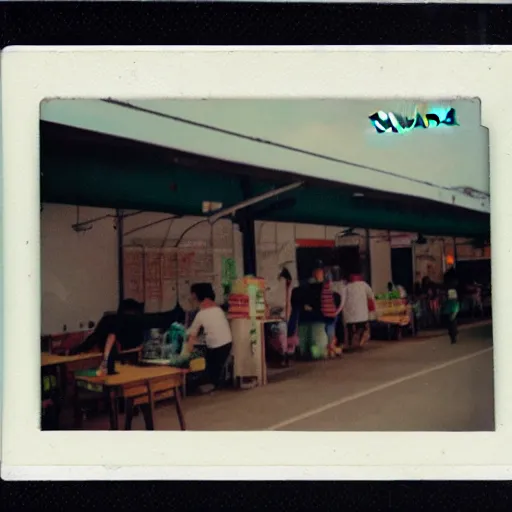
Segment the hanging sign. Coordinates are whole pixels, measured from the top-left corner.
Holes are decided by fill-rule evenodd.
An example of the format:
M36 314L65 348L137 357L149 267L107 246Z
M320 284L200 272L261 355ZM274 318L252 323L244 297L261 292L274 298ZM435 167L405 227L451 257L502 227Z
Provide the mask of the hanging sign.
M233 281L237 278L236 267L236 261L232 258L224 258L223 256L222 261L221 281L223 286L228 286Z
M403 134L417 128L424 128L422 129L437 127L441 125L452 126L459 126L456 117L456 112L454 108L435 108L423 115L416 108L411 118L397 113L381 111L376 112L369 117L372 124L378 133L396 133Z

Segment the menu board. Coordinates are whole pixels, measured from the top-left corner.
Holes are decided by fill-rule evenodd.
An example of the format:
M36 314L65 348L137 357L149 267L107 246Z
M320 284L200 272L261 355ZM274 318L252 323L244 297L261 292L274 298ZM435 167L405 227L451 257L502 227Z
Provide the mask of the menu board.
M174 280L177 278L178 272L178 264L177 253L174 251L164 250L162 256L162 281Z
M181 304L186 304L190 294L190 285L194 282L209 282L219 289L216 293L221 293L220 278L221 269L220 258L214 258L214 252L211 248L197 247L189 243L180 248L170 247L162 248L124 247L124 271L125 297L134 299L145 303L145 308L147 312L165 311L174 307L178 298ZM220 250L224 256L232 251Z
M145 294L146 302L153 301L161 301L162 297L162 255L160 251L148 250L150 251L146 251L145 260L145 271L144 275L145 279Z
M143 273L144 257L144 253L142 248L131 248L124 250L123 259L123 267L124 285L125 297L134 299L140 302L144 302L144 277Z

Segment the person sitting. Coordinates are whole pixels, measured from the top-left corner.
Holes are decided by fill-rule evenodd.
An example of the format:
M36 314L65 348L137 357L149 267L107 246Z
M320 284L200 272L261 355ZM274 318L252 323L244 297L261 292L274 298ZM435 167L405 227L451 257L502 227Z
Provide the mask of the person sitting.
M209 393L220 387L225 367L231 353L232 345L232 333L225 313L215 302L215 294L211 283L196 283L191 286L190 292L192 305L198 306L199 310L187 332L189 352L192 352L195 345L201 328L203 328L206 345L206 370L210 383L201 388L201 392Z

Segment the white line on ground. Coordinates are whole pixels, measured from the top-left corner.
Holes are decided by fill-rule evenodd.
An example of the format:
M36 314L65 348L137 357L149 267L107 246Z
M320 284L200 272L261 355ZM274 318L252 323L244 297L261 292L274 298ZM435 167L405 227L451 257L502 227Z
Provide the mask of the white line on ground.
M282 429L282 428L326 411L333 408L368 395L388 388L404 382L430 373L450 366L479 356L493 350L494 348L490 347L472 353L425 369L385 383L366 390L329 403L317 408L293 417L268 427L266 430L271 431Z

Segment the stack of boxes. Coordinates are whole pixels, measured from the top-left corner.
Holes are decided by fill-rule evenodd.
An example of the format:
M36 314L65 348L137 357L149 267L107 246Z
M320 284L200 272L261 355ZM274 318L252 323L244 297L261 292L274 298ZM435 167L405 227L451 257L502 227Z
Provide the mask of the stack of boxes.
M245 319L250 318L262 320L267 317L267 308L265 288L265 283L264 279L250 276L237 279L233 283L228 303L228 315L230 319Z

